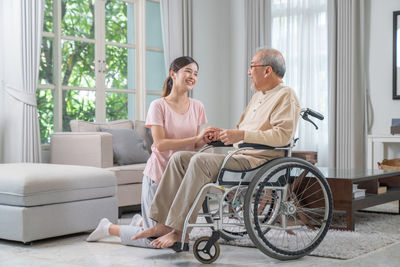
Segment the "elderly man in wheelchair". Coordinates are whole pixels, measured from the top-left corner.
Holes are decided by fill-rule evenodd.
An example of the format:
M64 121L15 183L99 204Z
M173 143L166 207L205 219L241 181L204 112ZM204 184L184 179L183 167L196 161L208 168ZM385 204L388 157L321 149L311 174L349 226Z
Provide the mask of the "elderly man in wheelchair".
M145 230L132 238L156 238L151 244L158 248L170 247L177 251L188 251L188 228L197 227L210 227L214 230L212 236L199 238L193 246L193 251L197 259L204 263L211 263L219 257L219 247L217 240L221 237L228 240L239 238L247 234L258 248L267 255L283 260L299 258L311 252L322 240L328 230L332 214L332 203L330 189L323 175L312 164L300 159L290 158L292 148L295 142L293 138L300 114L308 121L308 114L322 120L323 116L309 109L300 111L298 100L293 90L281 83L286 69L284 59L279 51L272 49L262 49L255 54L248 71L255 93L241 117L236 129L231 129L208 133L210 146L233 146L238 148L227 155L203 152L199 153L183 151L176 153L171 157L152 204L149 216L158 223L153 227ZM196 219L201 206L204 212L198 215L206 218L204 222L196 223Z

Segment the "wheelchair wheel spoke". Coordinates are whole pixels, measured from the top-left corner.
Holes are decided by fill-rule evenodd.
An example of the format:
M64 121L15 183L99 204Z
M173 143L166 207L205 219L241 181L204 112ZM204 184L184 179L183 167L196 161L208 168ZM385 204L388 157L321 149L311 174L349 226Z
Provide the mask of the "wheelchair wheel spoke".
M301 199L298 200L298 202L302 202L307 199L310 198L315 195L319 193L321 194L322 193L322 189L319 189L317 190L312 193L308 195L307 195ZM322 197L321 199L323 199Z
M302 184L302 183L304 179L307 175L309 173L308 171L304 171L300 174L295 176L299 177L294 181L297 181L298 184ZM298 195L298 190L301 188L298 186L296 191L296 195Z
M305 225L313 231L316 226L320 226L322 224L321 221L319 221L305 213L303 213L307 218L307 222L305 222ZM310 222L310 220L312 221L314 222ZM313 223L315 224L312 224Z
M303 215L313 219L313 220L317 221L317 218L315 217L318 217L322 219L322 222L324 216L318 213L310 211L310 210L299 209L297 212L297 214L302 215L298 217L304 216Z
M302 205L302 207L313 206L313 207L316 206L312 204L320 202L323 200L324 200L324 198L320 198L320 199L315 200L304 205Z
M245 222L251 239L264 253L278 257L295 258L310 252L320 243L328 230L332 214L332 200L329 185L319 171L309 164L301 160L283 158L275 161L275 165L267 166L265 170L260 170L250 185L246 195Z

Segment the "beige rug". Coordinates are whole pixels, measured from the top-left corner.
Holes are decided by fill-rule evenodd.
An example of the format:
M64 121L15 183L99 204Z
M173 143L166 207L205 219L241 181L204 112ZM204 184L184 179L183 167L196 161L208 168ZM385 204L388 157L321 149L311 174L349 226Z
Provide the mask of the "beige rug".
M334 258L339 259L350 259L373 251L391 244L400 241L400 215L381 214L377 213L356 212L355 216L356 228L354 232L348 231L329 230L326 236L319 246L310 255L317 256ZM255 247L248 236L244 238L228 242L222 239L218 240L221 244L225 244L238 246ZM207 228L194 228L190 236L190 240L196 240L199 236L211 236L211 229ZM397 204L391 203L390 204L374 207L374 210L380 210L396 212L398 208ZM345 215L341 213L335 213L333 221L334 225L342 224Z

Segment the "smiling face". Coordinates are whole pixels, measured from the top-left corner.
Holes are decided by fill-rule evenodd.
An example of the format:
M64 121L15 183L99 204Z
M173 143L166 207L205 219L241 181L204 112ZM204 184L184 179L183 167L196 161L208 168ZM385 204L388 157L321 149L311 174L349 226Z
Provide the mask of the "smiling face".
M177 90L181 90L186 92L192 90L197 81L198 72L198 68L196 63L191 63L183 67L176 72L171 71L171 76L173 80L173 87L176 87Z

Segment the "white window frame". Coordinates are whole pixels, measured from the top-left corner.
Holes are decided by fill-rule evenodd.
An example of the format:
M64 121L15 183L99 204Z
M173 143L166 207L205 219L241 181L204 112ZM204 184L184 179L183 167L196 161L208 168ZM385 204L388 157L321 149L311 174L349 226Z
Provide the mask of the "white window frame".
M146 94L161 95L161 91L156 91L146 90L146 51L152 51L163 52L163 49L146 46L146 1L160 3L160 0L113 0L123 2L132 3L134 6L134 34L135 44L124 44L105 41L106 32L105 31L105 0L95 0L95 13L94 17L95 29L94 39L88 39L61 35L61 0L53 0L53 33L43 32L43 37L52 38L53 42L53 80L54 84L38 84L38 90L45 89L53 90L54 112L54 132L62 131L62 113L63 109L62 104L62 91L67 90L96 91L95 118L96 122L106 122L106 92L113 92L135 94L135 119L145 120L146 112ZM95 88L77 87L62 85L62 74L61 70L62 62L62 40L67 40L92 43L95 44L95 84ZM135 89L122 89L106 88L105 80L106 72L105 66L106 58L106 45L127 48L131 48L135 49Z

